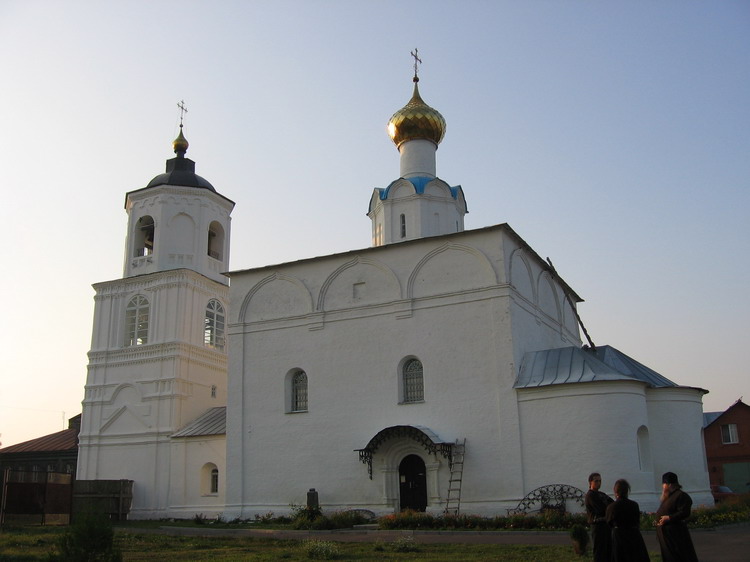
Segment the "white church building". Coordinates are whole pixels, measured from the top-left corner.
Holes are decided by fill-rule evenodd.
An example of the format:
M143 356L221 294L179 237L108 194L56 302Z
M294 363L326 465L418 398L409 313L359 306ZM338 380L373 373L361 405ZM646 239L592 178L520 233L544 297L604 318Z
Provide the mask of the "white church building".
M467 208L463 190L436 176L436 152L446 130L443 117L421 99L415 73L413 97L389 120L388 131L400 154L400 177L371 194L368 213L372 223L372 247L229 273L230 217L234 204L196 173L182 129L174 144L176 156L146 187L125 194L128 228L123 278L96 284L94 324L83 408L78 479L127 479L135 481L131 518L190 517L197 513L247 518L266 512L286 513L291 504L304 504L309 488L317 490L322 510L368 509L380 515L410 508L438 513L459 506L462 513L502 516L533 489L554 483L586 488L589 472L600 471L607 482L626 477L633 487L632 496L645 511L657 508L662 472L675 471L696 504L712 504L702 434L702 389L677 385L611 346L582 345L576 307L582 299L507 223L464 231Z

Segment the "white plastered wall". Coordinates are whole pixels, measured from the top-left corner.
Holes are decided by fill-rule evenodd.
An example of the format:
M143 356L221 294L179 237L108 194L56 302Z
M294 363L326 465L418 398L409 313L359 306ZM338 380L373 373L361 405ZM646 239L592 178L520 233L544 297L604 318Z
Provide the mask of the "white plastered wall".
M381 430L394 425L426 426L443 440L468 439L461 508L472 513L496 513L513 506L524 493L517 403L514 388L516 346L511 327L511 288L505 283L506 235L503 226L446 238L427 239L403 245L304 261L273 268L232 274L230 385L228 409L228 517L288 509L289 503L302 503L309 488L317 489L325 509L367 508L377 512L392 512L395 502L393 481L398 465L385 449L374 454L372 481L356 452ZM409 355L422 360L425 380L425 403L398 404L398 365ZM285 413L284 378L291 369L303 369L308 377L309 412ZM447 491L447 460L414 451L428 464L428 509L440 510ZM569 345L576 336L568 331L563 343L560 326L539 324L532 310L526 324L538 326L526 346L553 343Z
M124 270L124 277L147 274L170 269L189 268L225 285L227 281L223 274L229 267L229 257L232 202L209 190L165 185L129 193L127 197L126 208L129 217ZM153 254L146 256L137 256L136 248L138 221L143 216L152 216L155 226L154 249ZM208 255L209 228L214 221L222 226L224 243L218 259Z
M83 408L77 477L82 480L105 479L134 479L134 495L131 518L166 517L173 499L169 497L170 479L183 468L171 465L170 436L210 408L226 404L226 352L203 346L203 323L207 302L214 297L227 305L228 287L189 270L182 269L96 284L94 325ZM125 346L125 308L132 295L141 294L149 298L150 310L148 341L145 345Z
M694 506L702 505L713 506L714 502L710 492L709 478L702 435L702 396L705 391L699 389L681 387L677 388L650 389L647 394L647 402L652 431L650 435L654 467L655 486L661 488L661 475L667 471L676 473L684 490L692 496Z
M174 468L170 483L170 502L169 511L172 516L187 518L200 514L212 518L220 516L224 511L226 487L226 440L225 435L178 438L171 439L171 464ZM210 486L210 470L213 466L217 468L219 477L217 493L212 493Z

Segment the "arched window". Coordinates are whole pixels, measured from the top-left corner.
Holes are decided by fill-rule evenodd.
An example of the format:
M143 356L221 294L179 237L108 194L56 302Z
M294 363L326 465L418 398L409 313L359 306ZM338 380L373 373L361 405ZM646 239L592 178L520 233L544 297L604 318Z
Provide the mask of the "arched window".
M291 411L296 412L301 412L308 411L308 382L306 373L303 371L296 371L292 377L291 392Z
M146 215L138 219L133 235L134 239L134 257L138 257L151 255L154 249L155 229L154 219L150 216Z
M213 299L208 302L204 320L204 345L216 348L220 350L224 350L225 344L225 315L224 308L218 300Z
M149 303L147 299L141 295L137 295L129 301L126 310L126 346L142 345L148 343L149 313Z
M218 467L213 463L209 462L204 464L201 470L201 495L213 495L218 494L219 486L219 472Z
M402 403L407 403L422 402L424 398L423 369L422 363L417 359L410 359L404 363L402 371L403 397Z
M208 239L207 252L210 257L220 261L223 260L224 234L224 230L219 222L214 221L210 224L208 232Z
M404 214L400 214L400 237L405 239L406 235L406 219Z

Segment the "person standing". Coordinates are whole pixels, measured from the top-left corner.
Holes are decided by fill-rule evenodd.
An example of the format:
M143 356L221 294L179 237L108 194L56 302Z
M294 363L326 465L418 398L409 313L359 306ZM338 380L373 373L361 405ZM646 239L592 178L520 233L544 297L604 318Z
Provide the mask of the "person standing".
M625 479L618 479L614 486L615 501L606 508L606 521L611 529L612 536L611 555L612 562L649 562L649 557L644 540L640 532L640 511L638 503L629 499L630 485Z
M666 562L699 562L686 523L691 513L692 500L688 494L682 491L677 475L672 472L666 472L662 479L662 488L661 503L656 513L657 537L660 545L662 560Z
M609 562L611 558L611 533L606 521L606 511L608 506L613 502L612 498L604 493L599 491L602 482L600 473L594 472L588 476L589 488L584 498L584 503L592 536L594 562Z

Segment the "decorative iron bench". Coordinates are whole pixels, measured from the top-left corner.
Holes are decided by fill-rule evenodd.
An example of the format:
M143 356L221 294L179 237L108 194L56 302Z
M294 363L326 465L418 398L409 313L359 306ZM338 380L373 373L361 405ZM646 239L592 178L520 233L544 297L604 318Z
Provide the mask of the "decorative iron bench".
M562 512L566 512L566 500L573 500L583 508L584 502L584 492L580 489L573 486L562 484L553 484L540 487L529 492L519 503L515 508L507 510L508 515L514 515L525 514L530 511L557 510ZM538 505L538 508L534 509L531 508Z
M377 517L373 511L365 509L357 508L353 509L345 510L344 514L345 513L359 516L370 522L376 521Z

